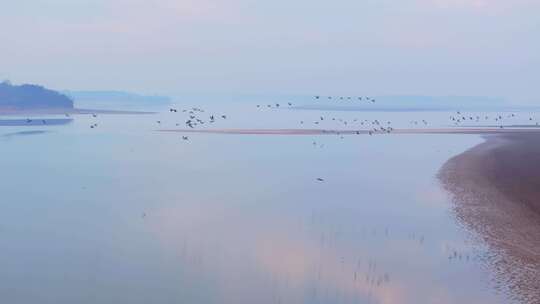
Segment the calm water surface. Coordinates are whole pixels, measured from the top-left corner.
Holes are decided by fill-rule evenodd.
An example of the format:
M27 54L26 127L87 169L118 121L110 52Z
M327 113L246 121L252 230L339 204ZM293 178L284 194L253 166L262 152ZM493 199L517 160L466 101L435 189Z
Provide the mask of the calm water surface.
M155 115L76 116L71 124L58 126L0 127L0 207L0 296L4 303L417 303L509 303L504 291L495 289L483 261L485 249L473 242L468 233L458 226L452 216L450 199L438 184L435 176L443 161L482 141L478 136L452 135L315 136L274 136L189 134L189 141L181 141L181 134L155 132L161 128L174 128L182 114L163 113ZM321 116L389 120L396 126L408 126L412 120L428 117L444 126L448 121L448 113L320 113L316 111L275 111L264 113L222 107L215 114L228 114L228 119L217 121L215 127L299 127L298 120L314 122ZM88 128L93 122L100 125L94 129Z

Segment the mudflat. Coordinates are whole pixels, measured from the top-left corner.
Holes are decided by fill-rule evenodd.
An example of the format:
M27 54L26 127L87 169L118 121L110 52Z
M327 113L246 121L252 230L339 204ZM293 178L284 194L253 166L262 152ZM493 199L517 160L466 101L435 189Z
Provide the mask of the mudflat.
M457 218L461 222L490 247L495 254L488 260L497 280L503 285L509 287L513 296L518 300L525 303L540 303L540 134L515 132L495 135L485 135L485 142L447 161L439 172L439 178L446 189L453 195L454 209Z

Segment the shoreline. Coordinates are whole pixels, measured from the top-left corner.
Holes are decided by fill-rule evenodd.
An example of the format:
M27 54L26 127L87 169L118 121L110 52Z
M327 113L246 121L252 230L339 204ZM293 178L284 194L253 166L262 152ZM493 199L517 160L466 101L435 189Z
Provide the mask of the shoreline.
M51 115L63 115L67 114L72 115L80 115L103 114L124 114L128 115L149 114L155 114L155 112L139 111L112 110L87 109L71 108L62 108L40 109L22 110L24 109L4 109L0 108L0 116L28 116Z
M174 133L190 133L213 134L248 135L374 135L397 134L466 134L479 135L496 134L519 133L535 133L540 134L540 127L509 128L501 128L478 127L472 128L453 127L449 128L421 128L393 129L389 132L380 130L376 131L368 129L360 129L356 130L348 129L262 129L247 129L243 128L229 129L162 129L156 130L157 132Z
M523 303L540 303L540 134L517 132L494 135L484 135L484 142L448 160L439 171L438 177L444 187L452 196L454 213L457 220L488 246L494 254L487 259L494 273L495 283L507 288L511 293L511 297Z

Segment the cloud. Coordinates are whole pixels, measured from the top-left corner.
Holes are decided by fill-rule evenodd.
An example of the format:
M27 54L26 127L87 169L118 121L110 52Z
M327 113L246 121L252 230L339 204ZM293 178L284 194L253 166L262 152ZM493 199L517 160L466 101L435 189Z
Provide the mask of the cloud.
M430 5L439 9L450 10L470 10L479 12L502 13L515 9L522 9L523 7L534 6L539 7L539 1L533 0L514 0L510 1L502 0L421 0L419 5Z
M441 8L464 8L483 9L489 6L490 2L485 0L432 0L433 4L438 7Z
M212 0L165 0L159 1L137 0L119 0L108 2L105 7L105 13L110 17L116 17L121 19L118 21L130 21L132 25L136 26L141 25L149 25L153 22L157 22L161 23L166 22L205 22L224 21L234 16L234 5Z

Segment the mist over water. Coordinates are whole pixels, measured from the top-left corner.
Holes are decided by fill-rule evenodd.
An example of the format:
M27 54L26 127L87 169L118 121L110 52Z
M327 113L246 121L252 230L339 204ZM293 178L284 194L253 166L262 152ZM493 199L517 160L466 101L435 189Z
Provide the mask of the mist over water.
M156 132L160 129L184 128L182 114L162 112L155 115L118 115L76 116L70 124L34 127L48 132L0 138L0 190L2 194L0 218L0 293L6 303L465 303L510 303L504 288L496 291L483 261L487 251L455 222L450 199L435 179L438 169L449 158L481 142L481 137L473 135L356 135L284 136L189 134L189 141L181 140L181 134ZM444 112L343 112L257 109L252 105L212 105L205 113L226 114L228 119L218 119L213 128L321 128L313 124L324 116L326 128L355 129L352 125L344 126L338 119L390 122L393 127L410 127L413 121L427 120L430 126L448 126L450 113ZM32 131L34 126L7 126L0 129L1 135Z

